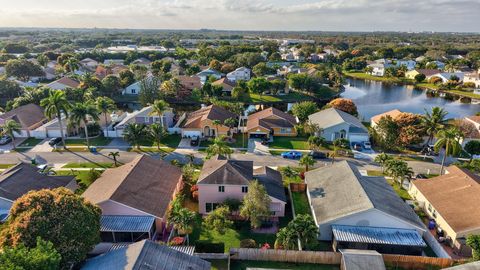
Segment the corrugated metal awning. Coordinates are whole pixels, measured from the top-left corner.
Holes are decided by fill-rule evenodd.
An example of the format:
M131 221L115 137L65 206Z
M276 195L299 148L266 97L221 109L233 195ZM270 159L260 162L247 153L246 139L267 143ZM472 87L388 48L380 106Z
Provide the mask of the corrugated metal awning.
M195 251L195 246L170 246L168 247L174 250L179 251L186 254L193 256ZM125 248L132 243L114 243L109 250L110 251L112 251L124 248Z
M101 227L100 231L103 232L149 232L155 222L155 218L151 216L131 216L109 215L102 215L101 220Z
M332 231L335 238L338 242L351 242L360 243L381 244L388 245L411 246L425 247L427 246L422 237L416 230L391 228L359 226L336 225L332 225Z

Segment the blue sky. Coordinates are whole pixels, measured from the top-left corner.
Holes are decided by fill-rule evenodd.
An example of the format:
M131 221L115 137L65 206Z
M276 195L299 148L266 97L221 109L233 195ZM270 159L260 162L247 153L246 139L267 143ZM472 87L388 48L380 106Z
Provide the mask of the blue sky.
M0 0L0 27L81 27L118 28L191 29L207 28L241 30L311 30L334 31L439 31L480 32L480 0L318 0L150 0L5 0Z

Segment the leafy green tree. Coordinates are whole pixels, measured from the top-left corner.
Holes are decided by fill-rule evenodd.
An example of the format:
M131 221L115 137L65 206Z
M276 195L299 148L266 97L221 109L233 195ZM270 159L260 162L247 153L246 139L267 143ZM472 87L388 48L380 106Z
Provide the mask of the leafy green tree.
M247 82L247 86L250 92L253 93L259 94L260 96L266 91L270 89L270 82L266 79L262 77L256 77L258 78L254 78Z
M319 81L316 78L309 75L305 73L301 73L299 74L292 74L288 76L288 81L290 88L295 89L301 91L305 91L310 93L314 93L315 91L319 89L320 85Z
M140 147L140 143L144 138L146 136L147 130L146 125L142 124L135 123L131 123L126 126L126 127L124 131L124 139L133 146L137 148L139 151Z
M292 107L292 111L293 115L297 117L302 123L308 120L308 116L318 111L318 107L317 107L316 103L315 103L311 101L303 101L305 102L295 103Z
M297 233L299 239L303 247L309 247L307 246L316 242L319 232L317 227L311 215L306 214L302 215L296 215L294 219L286 226L291 228L292 230Z
M95 102L96 104L97 111L102 113L104 115L105 127L106 132L108 138L108 117L107 119L108 113L109 113L115 110L116 108L115 102L111 99L107 97L98 97Z
M471 155L471 160L473 159L473 155L480 155L480 141L473 140L471 141L470 141L464 146L464 150Z
M90 149L90 146L88 130L88 118L92 119L94 121L98 121L99 117L98 115L98 111L94 104L90 103L78 103L74 104L70 112L69 116L71 121L77 125L79 125L83 124L87 146L88 149Z
M437 153L440 149L445 148L444 154L442 158L440 174L442 175L444 173L444 169L445 161L447 156L451 156L459 154L462 149L460 142L463 136L457 128L453 127L445 130L440 130L437 134L437 142L434 144L434 148Z
M420 73L416 75L415 76L414 78L417 83L419 83L423 82L426 78L426 76L424 74Z
M220 206L208 214L206 218L204 219L204 223L209 230L214 230L223 235L226 231L232 227L233 223L234 222L229 219L230 211L230 210L228 206Z
M22 81L28 81L31 77L40 76L44 75L42 68L38 65L31 62L25 59L14 59L12 60L8 60L5 66L5 72L8 77L16 77Z
M101 82L103 87L102 86L103 94L112 97L119 93L119 91L121 88L121 79L118 77L114 75L108 75L104 78L103 78Z
M164 129L162 125L156 123L151 125L147 128L148 136L157 146L157 150L160 151L160 149L161 143L163 139L167 134Z
M4 135L8 135L12 140L13 149L15 149L16 148L15 139L14 133L20 133L21 131L21 125L15 121L10 119L0 126L0 134Z
M275 245L275 249L280 249L291 250L296 248L298 236L295 231L294 231L290 228L288 226L282 228L277 232L276 236Z
M39 236L37 239L36 246L32 248L27 247L21 243L15 247L4 247L2 252L0 254L0 269L37 270L55 270L60 268L61 255L56 251L51 242L43 241Z
M398 181L401 185L405 179L409 179L414 176L413 175L414 173L412 169L408 166L407 162L404 161L399 159L392 159L385 162L385 170L386 174L390 176L396 181Z
M247 194L243 197L243 202L240 208L240 215L250 220L251 225L253 228L257 228L261 226L262 220L270 216L270 206L271 200L264 186L255 180L249 183Z
M176 96L178 92L182 87L180 80L177 78L173 78L161 84L161 89L164 94L168 96Z
M100 240L100 223L101 209L65 188L51 189L53 190L46 189L30 192L16 200L11 208L9 218L0 233L0 245L16 247L22 244L29 248L34 248L37 244L37 238L39 237L52 243L54 248L61 256L61 264L62 268L69 268L85 259L87 254Z
M43 67L47 66L47 65L50 60L45 54L40 54L37 56L37 60L39 64Z
M49 96L41 100L40 104L45 110L45 115L50 119L54 119L52 118L56 116L59 124L60 130L63 146L66 149L64 130L63 131L62 114L68 117L68 113L72 106L68 101L65 96L65 92L58 90L53 90L49 92Z
M135 81L135 77L134 73L129 70L124 70L120 72L119 75L121 86L122 87L124 88L134 83Z
M0 97L2 97L11 100L9 99L14 99L22 94L22 88L15 82L11 81L6 78L0 78Z
M312 157L308 155L303 155L299 161L299 164L305 166L305 171L307 172L309 169L309 167L313 166L316 162Z
M266 63L262 62L261 62L257 64L252 68L252 72L258 77L264 76L268 74L274 74L275 72L275 70L274 69L267 66Z
M79 62L77 58L75 57L70 57L66 62L63 67L67 72L72 72L72 73L79 69Z
M376 128L375 126L375 131L379 136L374 136L377 143L385 150L391 150L395 149L397 140L400 134L400 130L397 123L396 123L391 116L387 115L381 118L378 122Z
M211 145L206 149L207 155L207 159L212 157L213 156L218 155L222 155L228 157L233 153L233 151L229 146L225 140L225 137L221 136L223 137L216 137Z
M325 139L322 137L317 136L313 135L310 135L308 139L308 143L311 150L318 150L320 147L325 145L326 143Z
M433 139L437 132L444 128L447 123L446 117L448 113L442 108L438 107L433 107L431 111L432 112L429 112L425 110L425 114L422 118L422 125L427 135L429 136L426 145L429 145Z
M160 87L160 81L158 78L154 77L148 77L148 78L141 81L140 86L139 100L142 105L142 106L146 106L149 104L153 104L155 100L156 100L160 99L161 95L159 87Z
M480 235L469 235L468 237L467 235L466 243L471 249L472 247L472 256L475 261L476 261L480 260Z
M167 220L169 224L173 224L174 229L175 229L181 234L185 234L188 236L189 233L191 233L196 217L196 213L187 209L182 206L183 197L177 197L171 202L171 207L168 213Z

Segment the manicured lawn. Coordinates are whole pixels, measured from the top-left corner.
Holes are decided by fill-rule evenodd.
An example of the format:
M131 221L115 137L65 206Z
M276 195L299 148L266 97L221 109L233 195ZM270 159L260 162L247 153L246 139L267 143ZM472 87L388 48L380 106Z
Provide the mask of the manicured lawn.
M229 270L228 265L228 260L222 260L219 259L215 260L206 260L209 261L211 264L211 269L214 270Z
M94 182L90 179L89 175L89 171L87 170L78 171L76 170L58 170L57 172L56 170L56 175L61 176L70 175L74 175L78 182L84 185L85 188L80 188L75 192L79 194L80 194L84 192L86 188L87 188ZM102 172L104 171L100 171L98 172Z
M434 162L433 158L421 156L398 156L399 159L406 161L415 161L430 162Z
M337 265L332 265L312 264L290 263L281 262L263 261L247 261L231 260L230 270L245 270L248 268L255 268L278 269L284 269L307 270L337 270L341 268Z
M447 93L451 93L456 94L462 96L468 97L476 99L480 99L480 95L472 92L467 91L453 90L448 90Z
M18 147L32 147L36 145L42 141L42 139L38 139L31 137L29 138L28 138L20 144L19 143Z
M301 215L305 214L312 215L308 201L307 195L303 192L292 192L292 196L295 213L296 215L303 214Z
M381 172L383 171L371 170L367 170L367 175L370 176L383 176L385 175Z
M70 162L72 163L68 163L61 168L109 168L113 167L113 163L107 162L102 162L96 163L90 162L76 163Z
M269 144L269 148L274 149L287 149L304 150L308 150L309 148L308 142L306 137L274 137L273 142Z
M395 192L396 192L398 196L404 200L409 200L413 199L411 197L406 190L402 188L400 184L397 182L395 182L391 179L387 179L387 181L393 188Z
M181 136L177 134L170 134L162 138L160 145L160 147L164 147L177 148L181 140ZM150 139L146 139L141 141L140 140L140 145L143 146L151 146L151 147L155 146L155 149L157 145L151 140Z
M98 136L100 137L90 138L89 141L91 146L105 146L109 144L112 140L111 138L106 138L102 136ZM65 142L67 146L86 146L86 139L66 139Z
M15 165L16 164L0 164L0 169L7 169Z
M129 148L128 150L129 152L146 153L153 153L168 154L174 151L176 150L173 148L167 147L169 148L160 148L160 150L155 146L149 146L147 147L143 146L139 148L141 149L133 148Z

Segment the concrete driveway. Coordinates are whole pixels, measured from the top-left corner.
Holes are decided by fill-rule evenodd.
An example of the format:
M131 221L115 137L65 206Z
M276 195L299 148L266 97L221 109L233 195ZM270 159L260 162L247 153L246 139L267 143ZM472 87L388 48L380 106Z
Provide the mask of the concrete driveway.
M48 144L48 143L50 139L48 138L46 138L31 149L28 151L31 153L36 153L51 152L53 148Z
M12 142L4 145L0 145L0 152L5 152L5 151L7 152L13 149L13 144ZM26 141L26 138L16 138L15 141L16 146L20 145L25 139Z

